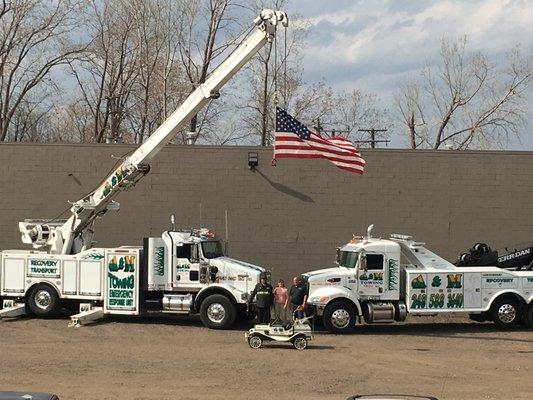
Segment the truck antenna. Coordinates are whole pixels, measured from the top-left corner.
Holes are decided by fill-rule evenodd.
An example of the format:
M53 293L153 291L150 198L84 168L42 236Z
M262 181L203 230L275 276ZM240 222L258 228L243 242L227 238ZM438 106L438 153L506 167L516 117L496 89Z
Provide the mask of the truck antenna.
M226 208L225 213L225 254L227 257L228 243L229 239L228 228L228 211Z

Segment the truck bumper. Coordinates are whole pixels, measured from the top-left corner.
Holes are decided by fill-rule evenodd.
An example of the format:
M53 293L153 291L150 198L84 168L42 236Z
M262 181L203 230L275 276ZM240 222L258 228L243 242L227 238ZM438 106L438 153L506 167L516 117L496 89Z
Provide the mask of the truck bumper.
M323 316L325 307L325 305L319 304L313 304L309 305L309 310L312 315Z

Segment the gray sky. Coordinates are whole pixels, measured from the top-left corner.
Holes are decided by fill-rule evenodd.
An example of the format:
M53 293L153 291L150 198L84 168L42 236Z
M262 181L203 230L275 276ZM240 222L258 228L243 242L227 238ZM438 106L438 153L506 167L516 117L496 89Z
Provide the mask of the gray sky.
M397 90L399 84L407 79L417 78L421 67L438 59L441 39L458 37L467 34L469 41L469 50L482 50L496 61L503 61L509 49L520 43L523 53L531 52L533 48L533 0L447 0L439 1L417 0L292 0L288 10L291 15L299 14L312 22L304 57L305 79L308 84L322 80L335 88L356 89L377 93L388 106ZM533 99L530 99L529 116L529 127L523 135L521 144L518 140L512 142L510 148L533 150L533 118L532 114ZM391 145L397 147L402 145L402 139L396 134Z

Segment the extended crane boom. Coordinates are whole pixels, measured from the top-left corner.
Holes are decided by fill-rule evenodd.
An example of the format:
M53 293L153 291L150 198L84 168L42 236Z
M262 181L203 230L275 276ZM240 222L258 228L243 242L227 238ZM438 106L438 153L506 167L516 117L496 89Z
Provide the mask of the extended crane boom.
M110 210L118 210L120 205L112 199L124 189L136 184L150 169L148 162L157 155L166 144L212 99L219 97L219 91L266 43L273 40L278 24L288 27L288 18L285 12L264 9L254 21L256 29L221 65L217 67L205 82L197 87L188 97L139 148L124 160L117 169L100 184L92 193L80 200L73 203L70 209L71 215L67 220L50 221L42 220L26 220L19 223L23 243L32 244L34 248L46 250L51 253L64 254L74 254L92 247L94 233L92 227L95 219Z

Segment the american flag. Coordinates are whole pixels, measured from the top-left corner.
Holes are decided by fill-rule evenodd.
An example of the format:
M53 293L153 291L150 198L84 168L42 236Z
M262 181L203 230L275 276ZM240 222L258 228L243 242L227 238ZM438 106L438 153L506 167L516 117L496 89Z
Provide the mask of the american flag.
M341 169L360 174L364 172L365 161L361 157L360 153L348 139L340 137L325 138L316 133L312 132L303 124L290 115L284 110L278 107L276 109L276 128L274 148L274 161L279 158L323 158L328 160Z

